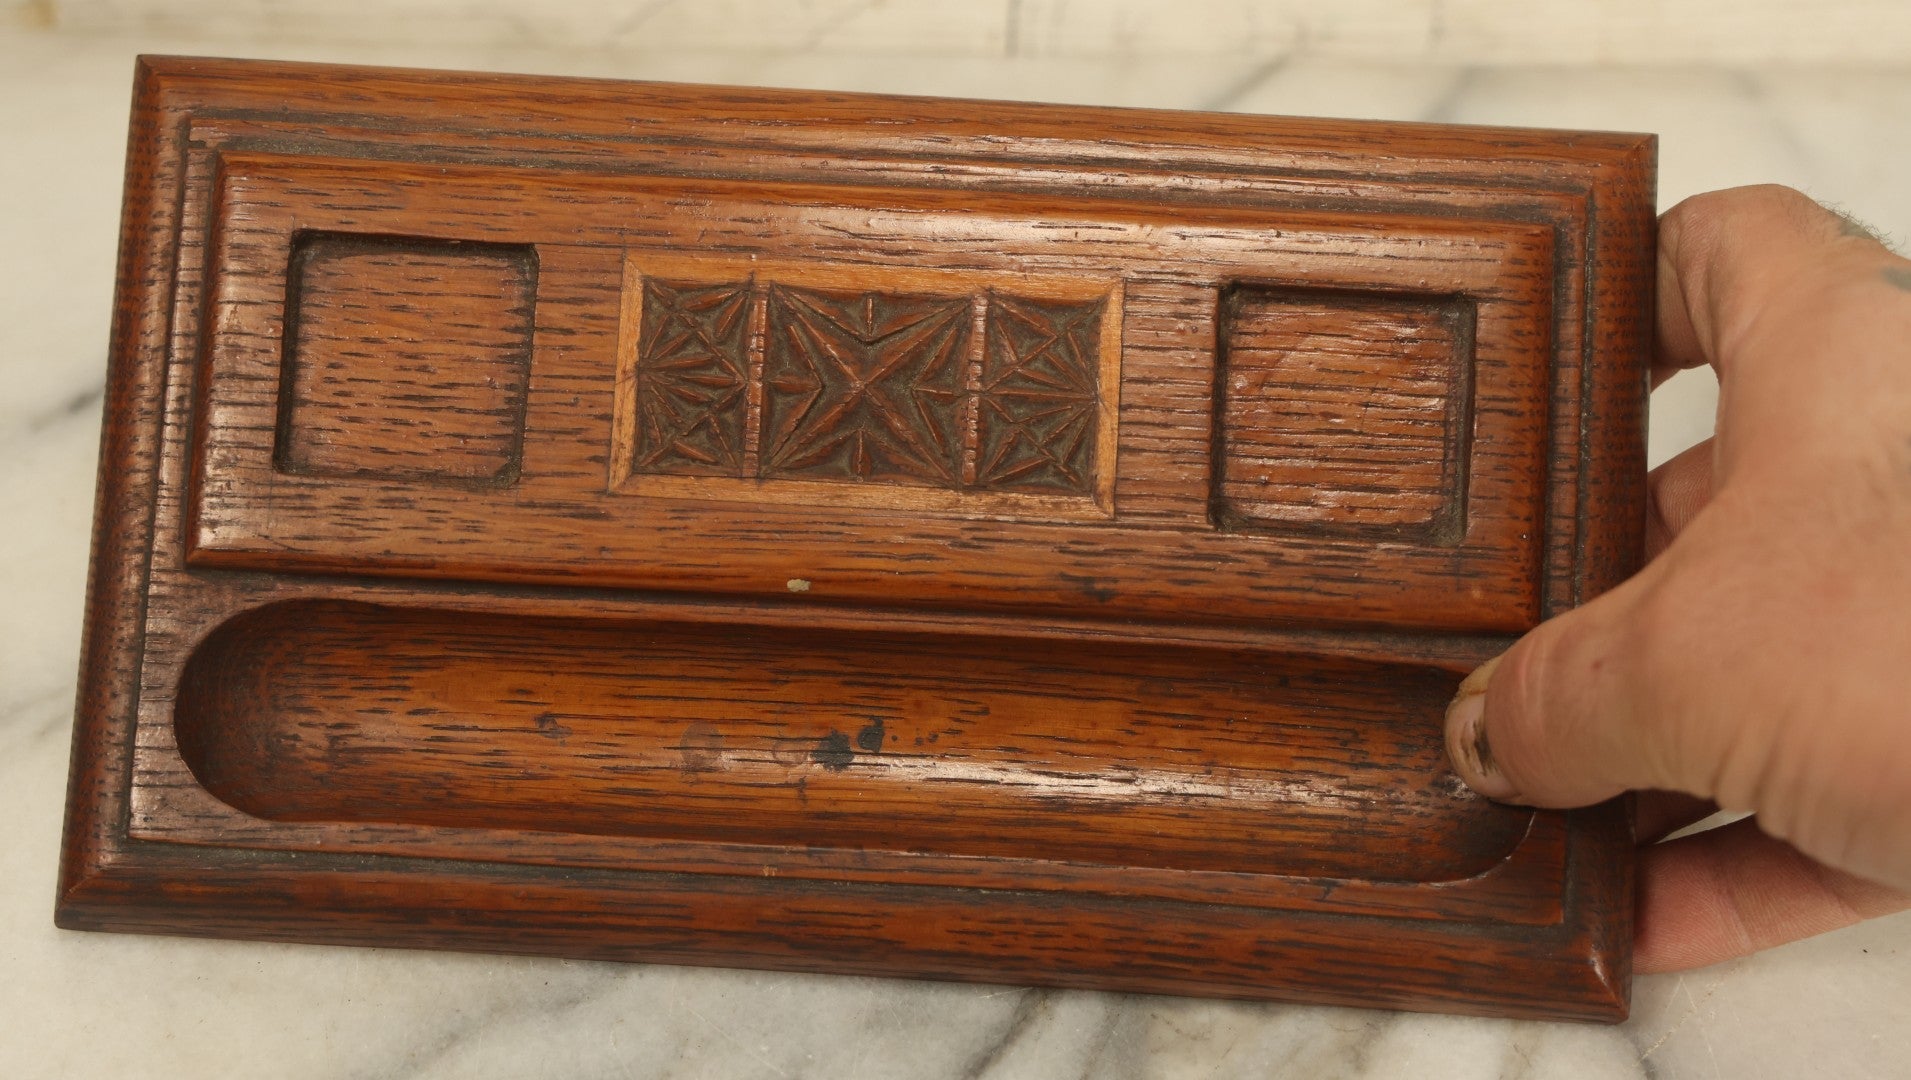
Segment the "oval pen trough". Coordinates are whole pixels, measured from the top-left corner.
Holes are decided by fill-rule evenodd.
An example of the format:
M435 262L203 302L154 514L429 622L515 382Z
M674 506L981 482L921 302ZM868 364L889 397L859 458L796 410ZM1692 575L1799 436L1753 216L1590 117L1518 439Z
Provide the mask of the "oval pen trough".
M1297 661L1230 651L1108 644L479 616L338 602L286 602L243 615L215 631L193 656L181 684L175 721L182 755L206 789L237 808L269 820L393 823L1063 860L1172 869L1322 875L1437 881L1471 876L1502 860L1524 833L1528 813L1483 802L1456 783L1442 756L1439 718L1457 677L1432 669L1348 661Z

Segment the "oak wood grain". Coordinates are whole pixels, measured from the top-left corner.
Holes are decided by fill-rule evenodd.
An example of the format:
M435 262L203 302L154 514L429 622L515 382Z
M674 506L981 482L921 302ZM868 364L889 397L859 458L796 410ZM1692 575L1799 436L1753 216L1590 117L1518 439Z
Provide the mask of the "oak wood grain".
M1422 881L1463 880L1497 865L1524 836L1530 812L1489 804L1453 781L1442 752L1440 716L1457 680L1443 672L1358 662L1296 664L1227 652L978 639L566 622L396 610L347 604L286 603L224 625L196 650L181 683L175 721L181 754L199 782L220 799L265 820L387 822L1094 861L1108 865Z
M166 58L139 65L59 917L62 926L923 976L1611 1020L1625 1013L1632 883L1626 807L1543 813L1487 805L1460 788L1439 755L1439 708L1461 675L1524 629L1621 581L1639 560L1654 151L1649 137L1166 113Z
M509 484L520 468L525 396L530 367L536 275L535 250L319 234L304 234L292 248L286 291L275 467L282 472L311 475L404 477L451 483Z
M387 573L766 595L807 579L820 603L913 602L1243 622L1283 619L1440 629L1521 631L1538 621L1543 533L1537 521L1544 466L1544 373L1524 362L1549 340L1550 280L1525 268L1546 259L1552 237L1529 224L1386 218L1352 221L1308 214L1115 205L1106 220L1054 235L1054 209L1035 199L749 183L722 195L710 184L599 177L528 180L497 170L293 162L237 155L223 159L214 255L227 270L214 284L219 331L211 336L190 560L199 565ZM579 438L615 420L614 384L601 377L622 308L616 249L581 243L597 234L630 244L632 234L693 243L780 259L801 250L840 287L885 279L903 295L924 295L920 265L933 256L944 296L1008 289L1005 274L1072 278L1078 296L1112 289L1107 260L1119 258L1126 279L1119 382L1100 388L1138 446L1115 446L1112 517L1090 544L1077 526L1050 527L1049 493L994 487L995 500L917 516L899 531L890 513L862 513L871 487L848 484L794 506L778 495L794 478L758 481L761 492L721 507L607 496L603 438ZM1342 292L1416 289L1432 273L1442 294L1465 291L1477 308L1466 536L1392 545L1305 530L1276 537L1218 529L1211 519L1216 351L1186 346L1191 318L1213 325L1226 282L1287 277ZM489 242L538 243L540 297L523 469L513 485L487 495L374 476L353 484L274 471L286 270L282 260L246 255L282 249L302 227L392 233L423 219ZM1199 286L1173 319L1139 321L1160 279ZM1175 513L1125 513L1128 489L1180 495ZM877 502L934 510L911 484L879 484ZM1173 369L1164 379L1126 364L1154 353ZM811 529L817 505L833 506L842 529ZM1160 453L1162 432L1186 432L1199 442ZM924 220L935 220L933 252L922 250ZM865 529L886 537L880 547L855 542Z
M1225 525L1246 528L1324 528L1456 544L1465 535L1466 467L1471 431L1474 308L1464 301L1416 300L1367 296L1286 296L1257 289L1235 290L1225 299L1223 340L1219 343L1215 514Z

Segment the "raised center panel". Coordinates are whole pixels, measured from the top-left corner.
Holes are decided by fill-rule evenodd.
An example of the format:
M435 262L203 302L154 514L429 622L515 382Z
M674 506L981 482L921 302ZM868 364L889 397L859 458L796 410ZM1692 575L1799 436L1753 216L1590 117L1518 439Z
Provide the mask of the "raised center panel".
M1551 312L1551 230L1526 224L1168 205L995 193L543 173L482 167L378 166L236 153L226 158L212 253L214 307L190 544L194 564L580 584L771 597L802 587L809 602L972 608L1097 618L1518 632L1540 617ZM389 349L361 340L372 321L396 334Z

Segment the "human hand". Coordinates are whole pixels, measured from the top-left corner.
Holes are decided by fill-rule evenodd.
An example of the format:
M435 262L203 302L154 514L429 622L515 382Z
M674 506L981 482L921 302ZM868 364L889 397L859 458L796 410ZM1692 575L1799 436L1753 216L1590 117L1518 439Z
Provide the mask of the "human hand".
M1679 370L1710 363L1721 381L1717 434L1652 472L1646 568L1610 593L1545 623L1467 679L1447 714L1447 751L1466 783L1491 798L1545 807L1581 806L1640 789L1641 884L1635 966L1641 972L1694 968L1911 906L1911 267L1860 227L1787 188L1755 186L1701 195L1676 206L1660 221L1655 384ZM1752 811L1755 817L1661 844L1658 839L1721 808Z

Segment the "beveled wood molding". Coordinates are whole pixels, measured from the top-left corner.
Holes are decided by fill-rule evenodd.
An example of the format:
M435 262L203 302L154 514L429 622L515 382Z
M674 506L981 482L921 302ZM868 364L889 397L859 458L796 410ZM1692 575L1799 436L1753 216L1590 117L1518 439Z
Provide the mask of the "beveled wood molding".
M1610 1020L1625 1014L1631 933L1631 830L1625 805L1545 813L1485 803L1446 768L1440 714L1462 675L1529 627L1622 581L1641 558L1655 144L1646 136L1253 117L152 57L137 76L90 594L58 921L75 928L534 953Z

